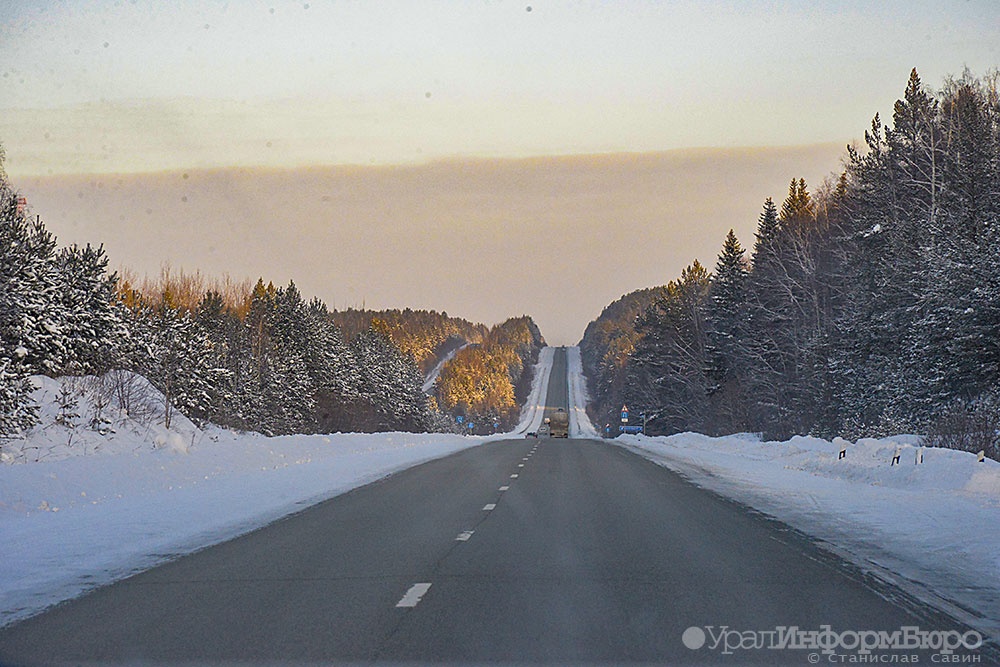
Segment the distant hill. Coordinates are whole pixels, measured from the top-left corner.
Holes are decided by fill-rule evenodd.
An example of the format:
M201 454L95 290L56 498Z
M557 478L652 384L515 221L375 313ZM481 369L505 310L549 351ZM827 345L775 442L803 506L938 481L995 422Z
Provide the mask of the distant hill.
M520 410L530 391L535 364L545 341L531 317L522 316L508 319L503 323L492 327L482 343L461 350L443 366L434 388L438 408L453 418L462 418L466 424L476 424L474 433L485 433L512 428L517 422Z

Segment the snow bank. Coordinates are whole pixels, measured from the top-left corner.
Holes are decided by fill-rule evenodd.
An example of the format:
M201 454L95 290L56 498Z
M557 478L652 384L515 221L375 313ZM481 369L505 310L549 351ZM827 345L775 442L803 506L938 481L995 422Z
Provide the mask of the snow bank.
M764 442L746 435L717 438L687 433L668 437L620 436L614 442L686 476L697 484L747 504L825 542L825 546L857 564L994 637L1000 635L1000 463L990 460L979 463L973 454L947 449L918 447L919 439L913 436L862 440L853 444L838 438L832 442L799 436L786 442Z
M162 395L141 375L122 371L114 371L103 377L65 377L56 379L34 375L31 380L35 387L31 398L39 408L39 423L22 439L0 439L0 462L8 464L51 462L73 457L151 451L165 447L184 452L203 435L199 428L179 412L172 411L170 431L163 427L164 400ZM123 401L128 410L120 407Z
M575 438L598 438L599 436L586 411L586 406L589 400L587 390L586 379L583 372L581 352L578 346L567 348L567 359L570 413L570 427L569 436Z
M537 431L543 422L548 385L554 359L555 348L545 347L540 350L538 361L534 369L531 392L522 407L520 421L514 432L518 434L523 434L529 431Z

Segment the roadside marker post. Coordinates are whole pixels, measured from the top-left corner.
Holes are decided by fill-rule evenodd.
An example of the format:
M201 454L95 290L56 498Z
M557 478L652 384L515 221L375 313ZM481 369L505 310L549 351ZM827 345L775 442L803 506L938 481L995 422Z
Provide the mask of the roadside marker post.
M839 446L838 460L846 459L847 449L850 444L850 442L840 437L835 437L832 442L832 444Z

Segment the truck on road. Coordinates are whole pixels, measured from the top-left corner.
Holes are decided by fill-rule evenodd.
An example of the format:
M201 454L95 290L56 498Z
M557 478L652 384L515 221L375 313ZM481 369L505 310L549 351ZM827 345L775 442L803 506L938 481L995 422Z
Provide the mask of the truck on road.
M554 438L568 438L569 422L569 418L568 414L563 408L559 408L547 421L550 429L550 436Z

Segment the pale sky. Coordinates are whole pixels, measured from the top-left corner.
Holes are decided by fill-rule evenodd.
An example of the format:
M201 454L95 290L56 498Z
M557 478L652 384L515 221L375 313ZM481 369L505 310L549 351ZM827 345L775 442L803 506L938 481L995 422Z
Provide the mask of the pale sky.
M786 179L800 175L819 177L840 168L833 147L860 139L876 111L888 118L913 66L932 89L967 66L978 76L1000 64L1000 1L917 0L870 2L549 2L545 1L361 2L320 0L223 2L127 0L6 1L0 13L0 140L7 152L7 171L58 235L71 236L80 217L61 204L46 210L61 175L108 175L258 167L290 169L344 165L422 165L444 159L460 173L459 159L658 152L692 148L783 147L812 146L807 155L831 155L828 167L783 165L792 172L747 191L715 187L735 170L755 168L744 161L727 167L720 152L717 172L703 172L721 211L746 211L735 227L755 218L764 196L783 197ZM482 312L483 288L466 280L464 298L442 283L438 305L429 279L427 303L410 303L406 284L364 290L364 284L385 283L389 267L312 267L313 276L295 275L297 229L318 221L295 219L280 228L285 256L242 268L243 275L289 274L300 282L333 285L319 295L333 302L337 284L381 294L367 306L432 307L472 318L463 306ZM502 238L504 229L483 227L490 220L516 220L527 209L484 211L434 195L428 200L467 211L469 224ZM556 285L539 269L516 312L489 311L493 321L545 306L529 297ZM113 261L155 273L149 246L136 252L122 245ZM223 221L238 213L253 222L253 208L213 198L218 207L204 213ZM549 333L556 342L575 342L587 322L574 316ZM676 276L689 258L647 268L658 285ZM149 203L112 202L125 222L142 215ZM367 224L361 206L340 233L362 235ZM605 277L612 296L649 284L625 284L620 274ZM180 202L161 201L165 221L189 215ZM395 245L379 262L401 261L410 248ZM164 256L202 256L182 245L161 249ZM699 248L721 244L716 224L700 241ZM426 241L430 248L446 246L454 227ZM663 183L677 197L703 198L702 189L680 190ZM400 205L395 223L405 228L413 211ZM387 172L368 170L372 188ZM651 203L637 218L657 220ZM538 197L565 203L565 191ZM491 205L503 207L509 198L490 195ZM559 220L559 211L546 211L545 220ZM27 187L28 179L42 188L37 195ZM627 188L613 187L620 196L633 197ZM693 210L689 202L677 201L678 210ZM643 200L621 203L642 210ZM187 265L213 274L214 266ZM671 222L697 226L697 219Z
M765 146L842 142L858 136L875 111L889 106L914 65L932 87L967 66L980 75L1000 62L1000 4L994 0L914 0L867 2L549 2L545 1L357 2L339 0L199 2L184 0L8 1L0 19L0 129L12 173L141 171L202 166L400 163L445 156L513 156L628 151L654 151L703 146Z

